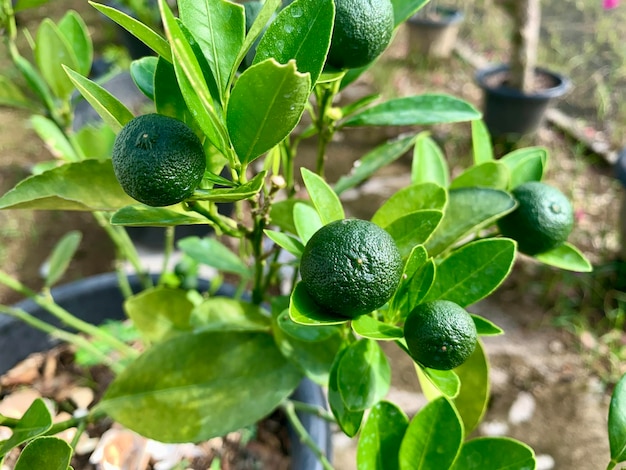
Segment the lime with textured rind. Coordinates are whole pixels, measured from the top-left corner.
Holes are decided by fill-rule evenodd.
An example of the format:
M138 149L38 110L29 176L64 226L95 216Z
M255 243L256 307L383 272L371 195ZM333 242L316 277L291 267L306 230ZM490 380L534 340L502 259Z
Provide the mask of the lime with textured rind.
M317 231L307 243L303 252L300 266L303 286L318 305L331 312L340 316L352 318L371 312L383 306L393 295L399 283L403 268L401 256L394 241L386 231L372 222L358 219L345 219L330 223Z
M449 370L459 366L465 362L473 352L477 343L477 331L473 319L469 313L456 303L444 300L438 300L419 304L408 314L404 327L404 334L409 353L414 360L425 367L440 370Z
M206 160L202 143L191 128L181 121L160 114L148 114L134 118L124 126L116 138L112 152L112 161L116 178L126 193L138 201L150 206L158 207L172 205L183 201L191 196L202 180L206 166Z

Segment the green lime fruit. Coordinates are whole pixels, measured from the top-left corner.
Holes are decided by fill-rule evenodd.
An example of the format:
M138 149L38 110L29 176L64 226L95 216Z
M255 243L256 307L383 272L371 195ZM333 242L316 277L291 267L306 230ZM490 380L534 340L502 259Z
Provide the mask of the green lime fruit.
M393 295L399 283L403 269L402 258L392 237L383 229L371 222L358 219L345 219L330 223L317 231L307 243L302 256L300 267L303 285L308 293L320 306L337 315L352 318L370 312L384 305Z
M409 353L415 361L428 368L440 370L449 370L459 366L465 362L474 351L477 341L477 331L471 315L464 309L454 302L443 300L421 303L413 309L407 317L404 327L404 334Z
M565 195L557 189L549 185L536 181L523 184L513 189L512 194L518 203L518 207L510 213L498 220L497 224L502 235L517 240L519 251L529 255L539 254L550 250L564 243L572 231L574 220L573 208Z
M190 127L179 120L159 114L148 114L134 118L124 126L115 139L112 154L112 163L117 180L128 195L140 202L155 207L166 206L178 203L190 197L201 182L205 171L206 161L202 143Z
M374 61L386 48L391 40L394 27L394 13L393 6L390 0L335 0L336 10L331 44L326 63L337 69L356 68L364 66Z

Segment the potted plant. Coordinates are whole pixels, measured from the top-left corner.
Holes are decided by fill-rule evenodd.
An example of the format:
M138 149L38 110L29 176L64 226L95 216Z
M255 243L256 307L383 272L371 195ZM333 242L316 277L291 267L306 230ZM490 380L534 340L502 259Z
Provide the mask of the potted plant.
M570 88L570 81L565 77L557 73L541 67L537 67L537 51L540 29L540 0L502 0L497 2L510 17L513 22L513 34L510 40L511 44L510 61L508 65L496 65L477 71L476 79L484 94L484 119L490 131L494 136L509 135L521 135L534 132L540 125L550 101L563 95Z
M454 48L460 26L464 18L463 12L457 9L440 5L438 1L432 1L428 3L407 21L408 35L408 49L410 56L420 56L436 58L449 58Z
M89 410L52 427L49 410L37 400L20 419L0 416L0 423L13 429L12 437L0 444L0 455L25 444L15 469L68 469L73 448L49 433L70 426L84 427L105 418L160 442L200 442L251 425L279 407L288 416L298 439L307 444L323 469L331 469L330 456L302 425L302 411L333 421L350 437L358 436L358 467L427 468L447 469L534 468L535 454L526 444L507 438L467 438L480 421L488 401L488 359L478 337L503 332L487 319L468 313L472 304L493 292L510 273L524 234L500 235L521 216L515 194L526 184L540 184L547 161L545 149L522 149L496 161L478 111L462 100L441 94L404 97L374 104L371 97L336 108L333 98L383 51L395 28L411 16L424 1L380 0L372 18L351 17L348 12L373 13L335 0L296 0L280 11L280 0L267 0L247 34L243 7L224 0L204 4L179 0L177 19L164 0L158 1L165 37L129 16L100 4L93 5L136 35L158 54L135 63L132 73L139 88L154 100L155 112L136 117L101 86L85 77L89 55L86 30L76 15L47 26L35 39L36 67L28 64L13 46L11 56L49 107L47 142L62 150L61 158L21 182L0 198L0 208L90 210L116 243L118 254L136 268L136 278L120 269L116 275L125 311L140 336L139 348L80 318L54 289L80 240L75 233L63 238L49 259L45 287L38 293L0 271L0 281L29 298L70 329L65 329L23 305L1 307L3 312L93 353L115 374L101 400ZM363 155L348 174L327 176L328 144L337 130L359 126L473 122L474 163L452 180L441 150L426 132L398 136ZM340 196L412 150L411 182L378 207L370 220L348 219ZM386 400L392 370L379 342L392 342L412 358L429 403L411 420L397 405ZM90 158L89 143L72 132L68 84L75 86L99 113L116 138L109 158ZM168 226L162 272L149 276L125 234L124 226ZM533 255L538 261L573 270L590 270L587 259L567 241L571 208L560 199L561 231ZM183 262L171 267L174 226L192 223L212 226L216 237L182 239L176 246L184 255ZM330 408L304 404L289 397L305 377L325 387ZM613 462L623 461L622 392L613 412ZM296 154L302 139L317 137L318 154L315 169L299 168ZM240 62L275 13L258 46L252 65L239 74ZM356 21L385 33L369 35L362 45L351 34ZM36 50L50 46L69 51L70 66ZM197 278L200 265L208 265L220 273L207 283ZM218 213L216 203L233 202L239 206L232 217ZM7 0L3 0L5 25L10 39L15 32ZM311 126L294 132L303 112L311 113ZM225 297L218 290L226 278L233 287ZM218 176L223 167L230 169L231 180ZM10 102L22 99L14 86ZM220 38L221 48L212 47L211 38Z

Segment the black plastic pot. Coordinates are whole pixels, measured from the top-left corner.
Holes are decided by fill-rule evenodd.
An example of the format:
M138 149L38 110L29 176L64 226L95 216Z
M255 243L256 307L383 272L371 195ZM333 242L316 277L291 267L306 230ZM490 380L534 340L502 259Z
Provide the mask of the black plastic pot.
M409 53L411 56L420 55L436 58L446 58L450 56L455 44L460 25L464 18L463 13L459 10L442 7L435 8L436 17L432 18L421 14L417 14L408 19L407 23L408 29Z
M545 81L551 83L549 87L527 94L508 86L505 79L509 69L508 65L498 65L480 70L476 73L475 79L483 91L483 103L484 121L492 136L517 135L529 134L537 130L542 122L547 108L551 100L558 98L565 94L571 86L570 82L566 77L542 68L536 68L535 73L543 77Z
M122 307L123 297L118 285L116 273L105 273L63 285L52 289L52 295L57 303L78 317L93 324L99 324L108 319L123 319L125 315ZM16 319L0 314L0 375L5 373L30 354L48 349L56 343L45 334ZM299 413L299 417L313 440L326 454L330 460L332 451L331 432L328 422L312 414ZM301 443L294 430L290 426L290 430L292 470L323 470L323 467L311 450ZM326 407L325 395L318 385L305 378L291 396L295 400L318 406ZM14 305L37 317L55 324L59 324L51 315L31 300L26 300ZM216 294L223 296L234 296L235 288L230 285L224 285ZM129 278L132 289L136 292L142 290L139 280L135 275ZM201 288L208 288L208 283L204 280Z

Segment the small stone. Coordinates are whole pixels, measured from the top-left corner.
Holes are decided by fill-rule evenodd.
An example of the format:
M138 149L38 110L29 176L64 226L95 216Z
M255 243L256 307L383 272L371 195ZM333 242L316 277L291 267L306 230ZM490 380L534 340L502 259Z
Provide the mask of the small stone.
M504 422L500 421L484 421L480 426L481 433L486 436L503 436L508 434L509 428L508 424Z
M553 457L546 454L536 455L536 465L535 470L551 470L555 468L555 461Z
M524 422L530 421L534 413L536 406L536 400L530 393L522 391L518 395L516 399L509 410L509 414L508 418L510 423L514 425L520 424Z

